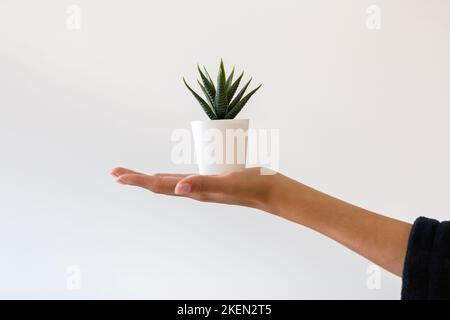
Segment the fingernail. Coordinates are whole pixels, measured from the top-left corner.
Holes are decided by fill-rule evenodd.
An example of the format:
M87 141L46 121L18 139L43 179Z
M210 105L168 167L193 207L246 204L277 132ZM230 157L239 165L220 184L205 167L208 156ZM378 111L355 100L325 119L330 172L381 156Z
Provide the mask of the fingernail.
M116 181L116 182L121 184L125 184L125 182L119 177Z
M190 184L186 183L180 183L182 184L178 184L175 189L175 194L180 195L186 194L190 192L191 191L191 187Z

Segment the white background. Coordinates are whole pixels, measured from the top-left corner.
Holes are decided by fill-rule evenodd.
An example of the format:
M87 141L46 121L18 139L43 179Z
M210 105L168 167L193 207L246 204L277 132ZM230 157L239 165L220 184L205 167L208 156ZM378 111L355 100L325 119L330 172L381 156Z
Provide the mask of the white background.
M366 285L368 261L324 237L293 223L251 209L201 203L185 199L156 196L145 191L118 185L108 173L118 164L142 171L192 171L194 166L176 166L170 161L171 133L176 128L189 128L189 121L207 118L180 81L183 75L194 85L197 61L205 65L215 74L220 58L251 75L256 83L265 83L239 117L250 118L252 127L280 129L280 171L306 184L376 212L412 222L419 214L446 220L450 215L449 121L450 117L450 2L445 0L335 1L261 0L119 1L38 1L0 0L0 14L0 298L316 298L399 299L401 280L383 270L380 290L369 290ZM381 8L381 30L368 30L366 9L373 3ZM66 7L74 4L81 8L81 30L68 30ZM67 267L76 266L81 272L81 288L69 291Z

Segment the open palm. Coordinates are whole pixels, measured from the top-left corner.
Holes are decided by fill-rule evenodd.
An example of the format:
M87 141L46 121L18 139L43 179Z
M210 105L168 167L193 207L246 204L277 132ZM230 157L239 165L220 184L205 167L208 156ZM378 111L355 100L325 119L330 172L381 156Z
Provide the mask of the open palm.
M268 172L267 169L259 168L250 168L222 175L207 176L203 175L191 174L158 173L151 175L130 170L119 166L112 171L112 175L117 177L117 182L123 184L141 187L155 193L176 196L182 196L191 198L195 200L247 206L263 209L271 196L278 180L282 177L287 178L278 173L270 174L261 174Z

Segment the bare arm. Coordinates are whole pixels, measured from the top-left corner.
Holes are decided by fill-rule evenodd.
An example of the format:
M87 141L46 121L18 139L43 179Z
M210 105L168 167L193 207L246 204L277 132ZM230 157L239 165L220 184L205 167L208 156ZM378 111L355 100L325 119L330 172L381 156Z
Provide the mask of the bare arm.
M317 231L339 242L359 254L397 275L401 276L411 225L407 223L368 211L325 194L292 180L278 192L279 203L272 212Z
M119 183L139 186L156 193L188 197L201 201L216 202L254 207L279 216L313 229L339 242L359 254L397 275L401 276L411 225L407 223L365 210L325 194L278 173L271 175L263 175L260 168L253 168L220 176L207 176L176 174L164 174L148 175L121 168L117 168L111 173L117 177Z

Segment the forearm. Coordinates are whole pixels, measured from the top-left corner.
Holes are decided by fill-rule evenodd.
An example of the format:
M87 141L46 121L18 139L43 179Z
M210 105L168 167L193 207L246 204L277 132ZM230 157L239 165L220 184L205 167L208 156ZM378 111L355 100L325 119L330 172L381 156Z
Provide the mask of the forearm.
M313 229L341 243L397 275L401 276L411 225L403 222L376 214L344 202L313 189L280 174L268 175L261 174L261 168L251 168L229 174L212 176L169 174L147 175L122 168L116 168L113 172L120 183L142 187L156 193L190 197L197 200L247 206L267 211Z
M401 276L411 225L407 223L377 214L350 204L313 189L290 179L284 181L282 186L274 191L275 195L271 199L271 204L268 211L317 231L337 241L389 271Z

